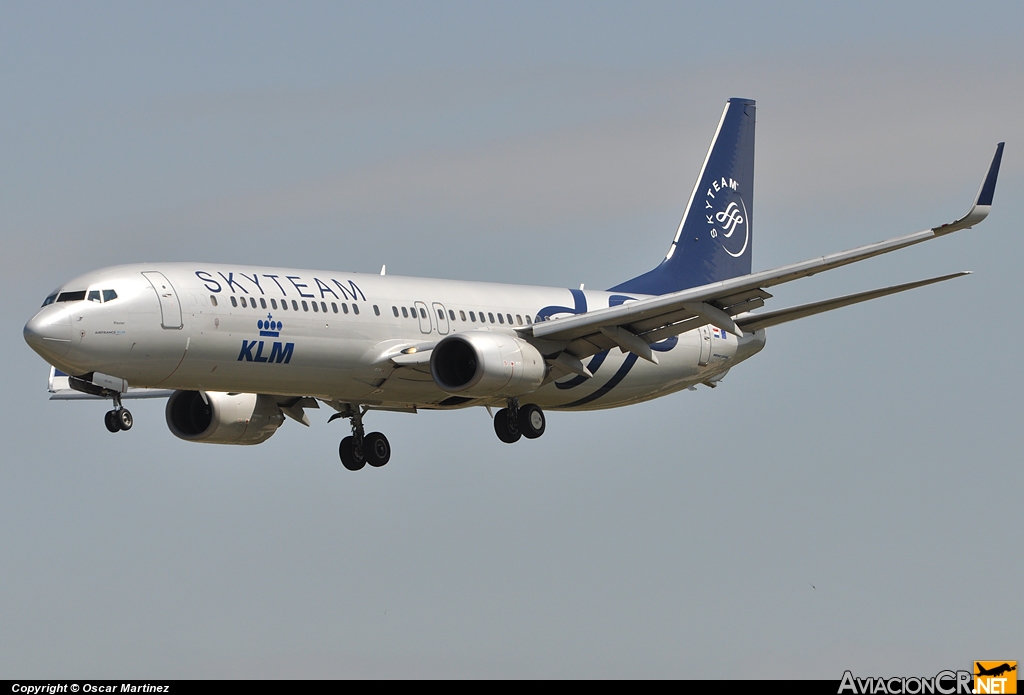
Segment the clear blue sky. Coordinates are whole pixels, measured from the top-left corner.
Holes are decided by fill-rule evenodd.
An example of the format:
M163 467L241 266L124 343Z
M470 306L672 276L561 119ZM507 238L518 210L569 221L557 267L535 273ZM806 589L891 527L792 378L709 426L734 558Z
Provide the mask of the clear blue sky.
M1019 3L710 3L77 3L2 3L0 7L0 312L7 381L0 476L0 676L17 678L249 676L662 677L901 675L929 675L979 659L1022 659L1024 642L1007 617L1021 614L1020 512L1024 330L1014 318L1020 270L1024 127L1024 10ZM395 455L386 469L349 474L336 459L343 427L314 412L309 431L290 421L263 446L234 448L184 443L168 433L159 402L137 404L133 432L112 437L102 426L103 404L48 402L45 364L22 342L21 329L48 291L73 275L106 265L147 260L201 260L390 273L589 287L607 287L655 265L666 250L727 97L758 100L754 266L771 267L950 221L968 208L998 140L1008 141L993 214L976 230L779 289L774 307L965 269L973 276L770 330L765 352L731 372L720 386L611 412L551 415L544 439L509 447L497 442L485 412L373 414L371 425L388 433Z

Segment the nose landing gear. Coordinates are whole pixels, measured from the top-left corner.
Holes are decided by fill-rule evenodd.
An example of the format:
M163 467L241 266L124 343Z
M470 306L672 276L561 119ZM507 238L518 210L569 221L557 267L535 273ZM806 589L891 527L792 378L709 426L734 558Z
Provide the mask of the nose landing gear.
M104 417L104 423L106 427L112 434L121 431L127 431L131 429L133 425L133 417L130 411L123 407L121 403L120 394L115 394L113 398L115 408L107 412Z
M352 435L341 440L339 447L339 456L344 467L348 470L354 471L361 470L367 463L372 467L382 467L390 461L391 451L390 445L385 435L379 432L373 432L368 435L365 434L362 419L368 409L355 406L350 406L348 411L337 413L330 418L346 417L351 421Z
M493 423L496 434L501 441L510 444L517 442L522 437L533 439L540 437L546 429L546 419L542 410L538 406L531 404L520 406L517 398L509 398L508 407L500 410L495 414Z

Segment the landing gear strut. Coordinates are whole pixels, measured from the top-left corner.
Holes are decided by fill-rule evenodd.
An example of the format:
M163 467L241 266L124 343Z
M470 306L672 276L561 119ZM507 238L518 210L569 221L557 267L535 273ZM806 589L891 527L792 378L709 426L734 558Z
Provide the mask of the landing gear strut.
M380 467L385 465L390 459L391 452L390 445L385 435L379 432L373 432L368 435L364 432L363 417L368 409L351 406L347 413L339 413L331 417L347 417L351 423L352 435L341 440L339 447L339 455L344 468L353 471L361 470L367 463L372 467Z
M104 417L104 423L107 429L112 433L131 430L133 423L133 417L129 410L128 410L121 405L120 393L113 395L114 409L107 412Z
M546 429L546 419L542 410L538 406L531 404L520 406L517 398L509 398L508 407L500 410L494 415L494 429L499 439L503 442L511 444L516 442L523 436L529 439L534 439L540 437Z

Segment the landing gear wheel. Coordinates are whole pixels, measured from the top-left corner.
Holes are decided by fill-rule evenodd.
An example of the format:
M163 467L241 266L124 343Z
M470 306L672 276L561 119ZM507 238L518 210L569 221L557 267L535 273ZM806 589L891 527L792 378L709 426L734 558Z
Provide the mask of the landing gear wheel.
M367 461L364 447L355 447L355 437L350 436L344 438L339 445L339 455L342 463L345 468L351 471L357 471L362 469L365 465Z
M535 405L529 404L520 408L518 418L519 426L523 436L529 439L534 439L539 437L545 432L546 424L546 419L541 408Z
M385 435L379 432L375 432L366 436L364 440L363 447L366 463L373 467L381 467L388 463L391 453L390 445Z
M121 431L127 431L131 429L133 425L133 417L129 410L123 408L117 411L114 411L116 423Z
M499 439L503 442L510 444L517 442L522 437L522 432L520 431L518 419L513 417L512 412L507 408L503 408L496 413L494 419L494 429Z
M114 409L106 413L104 417L104 423L109 432L114 433L121 431L121 428L117 418L118 413Z

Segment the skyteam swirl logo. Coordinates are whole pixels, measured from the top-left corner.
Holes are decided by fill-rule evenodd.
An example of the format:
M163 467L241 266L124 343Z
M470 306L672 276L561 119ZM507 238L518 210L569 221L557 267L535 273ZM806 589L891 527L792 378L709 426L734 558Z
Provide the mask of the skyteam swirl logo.
M735 258L741 257L746 251L749 243L750 233L749 217L743 199L738 190L739 184L735 179L722 177L711 182L705 194L705 215L711 237L719 241L726 253Z

